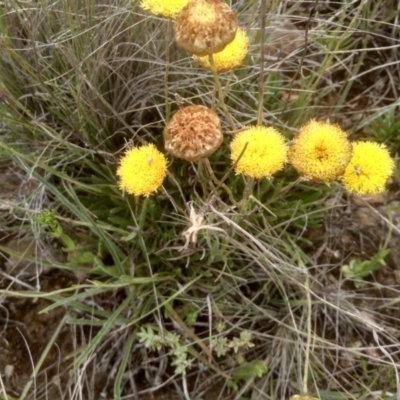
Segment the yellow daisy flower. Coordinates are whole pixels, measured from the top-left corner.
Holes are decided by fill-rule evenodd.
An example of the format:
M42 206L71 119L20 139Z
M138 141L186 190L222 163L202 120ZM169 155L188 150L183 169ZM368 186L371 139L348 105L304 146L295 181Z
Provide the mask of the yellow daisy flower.
M270 178L276 172L282 169L287 160L287 146L285 143L285 138L278 131L271 127L258 126L254 126L236 134L230 145L231 149L231 159L233 164L237 161L247 142L247 148L235 166L235 170L236 174L241 173L250 177L257 178Z
M353 143L353 150L351 159L341 179L344 186L347 191L360 195L372 194L376 194L384 191L386 182L393 173L395 165L385 145L372 142L367 142L357 141Z
M155 15L174 19L178 14L191 0L141 0L140 6L144 9Z
M288 155L289 161L292 165L304 179L311 179L325 183L328 183L335 180L342 175L350 160L352 147L345 133L336 125L312 120L301 128L300 132L295 136L289 149Z
M214 61L217 72L224 72L235 68L241 65L248 51L248 44L249 40L246 33L242 28L238 28L236 35L233 41L226 46L222 51L213 54ZM212 69L211 68L208 56L201 57L194 55L193 58L197 61L204 67L208 69Z
M139 147L135 147L128 150L121 159L117 171L117 175L119 178L119 185L120 189L124 190L128 193L137 196L143 195L147 196L158 189L162 184L165 178L167 169L167 161L164 155L156 149L153 143Z

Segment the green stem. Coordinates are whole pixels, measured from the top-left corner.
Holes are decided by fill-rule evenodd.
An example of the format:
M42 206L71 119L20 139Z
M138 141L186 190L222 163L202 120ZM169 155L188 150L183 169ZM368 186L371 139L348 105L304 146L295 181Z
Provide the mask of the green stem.
M227 170L225 174L222 178L217 186L211 192L207 200L207 201L211 200L212 196L214 196L217 190L221 187L227 187L227 186L223 184L230 174L232 170L234 170L247 148L248 144L248 142L247 141L239 155L239 156L229 169ZM230 200L233 205L236 205L236 202L230 190L227 192L230 197Z
M212 193L215 193L216 191L219 187L223 187L227 193L232 205L236 203L234 199L233 195L231 191L227 185L222 182L224 181L219 181L217 177L215 175L210 163L208 159L207 158L201 160L203 168L208 174L212 181L216 186L217 187L212 188ZM210 195L209 194L208 199L210 199Z
M247 179L246 177L246 185L243 193L243 197L242 201L247 201L252 194L253 192L255 181L256 180L252 177L248 177Z
M209 187L209 181L207 176L208 174L207 168L202 159L198 161L200 162L196 163L198 166L198 173L200 184L202 188L204 198L208 196Z
M164 336L164 331L163 327L161 314L160 307L157 294L157 290L153 279L154 277L150 260L143 235L143 230L146 219L150 197L150 196L144 198L139 217L138 226L138 238L140 247L145 257L149 272L149 275L152 279L152 283L154 295L154 300L156 304L157 308L157 318L159 326L162 336Z
M267 205L274 201L274 203L278 200L279 200L285 196L288 192L292 190L292 188L299 184L303 179L300 177L298 177L295 181L291 182L287 187L281 190L277 196L267 202Z
M138 228L139 234L142 238L142 233L145 222L146 217L147 213L147 209L149 202L150 196L146 196L148 197L145 197L143 202L142 205L139 217L139 221Z

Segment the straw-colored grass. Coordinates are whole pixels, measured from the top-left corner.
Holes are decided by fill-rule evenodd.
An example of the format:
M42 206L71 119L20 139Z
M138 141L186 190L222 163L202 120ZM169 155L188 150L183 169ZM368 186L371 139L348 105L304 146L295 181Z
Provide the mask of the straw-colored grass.
M337 123L352 136L385 142L394 156L399 151L398 128L399 53L400 41L397 5L389 1L361 2L269 2L267 7L265 39L261 40L259 2L239 0L231 3L250 39L250 51L241 68L219 75L226 108L218 107L226 137L221 147L209 160L215 180L201 164L170 158L169 172L162 188L148 198L135 198L119 191L115 175L119 157L129 144L153 143L163 152L162 129L178 107L178 98L185 104L215 105L219 98L212 73L199 65L173 42L172 23L142 11L137 0L62 0L22 1L4 0L0 20L0 165L3 176L13 170L20 178L13 188L1 188L0 247L5 262L12 252L6 245L10 238L32 237L37 250L49 246L58 248L63 256L51 261L38 251L26 256L48 271L40 275L38 269L32 276L4 272L1 278L0 301L5 340L15 327L13 304L33 304L44 299L42 314L63 310L53 327L47 344L31 347L33 331L19 330L26 352L25 380L18 375L22 365L14 365L14 376L6 376L0 357L0 399L141 399L150 394L187 399L284 399L303 392L322 399L394 399L400 392L397 300L381 297L383 312L365 289L360 291L342 280L339 268L348 262L348 252L337 249L338 258L321 256L334 235L330 217L347 196L339 184L326 185L299 181L296 172L288 167L269 180L249 181L231 171L219 186L230 167L229 145L233 132L260 121L281 131L288 141L311 117ZM281 46L293 43L278 59L271 45L271 37ZM290 24L295 36L287 39L281 31ZM43 210L51 210L52 225L43 216ZM205 214L201 226L192 217L200 213ZM264 41L265 62L260 62L260 49ZM383 284L371 281L374 291ZM58 345L58 356L48 361ZM261 107L259 103L260 86L263 90Z

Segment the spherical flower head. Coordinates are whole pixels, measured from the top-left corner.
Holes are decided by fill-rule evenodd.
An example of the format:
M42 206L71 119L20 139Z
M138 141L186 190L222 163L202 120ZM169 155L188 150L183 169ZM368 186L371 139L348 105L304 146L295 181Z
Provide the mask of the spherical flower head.
M226 46L223 50L217 53L213 54L214 61L217 72L223 72L228 71L237 67L241 65L248 51L248 37L246 33L242 28L238 28L236 35L233 41ZM208 56L200 57L195 55L193 58L199 62L202 66L208 69L211 69L211 67Z
M235 13L230 9L228 5L217 0L193 0L186 5L178 15L176 19L174 28L176 41L179 46L198 56L203 56L222 51L234 38L238 27L237 20Z
M257 178L270 178L273 174L282 169L287 160L287 146L285 142L285 137L272 127L254 126L236 134L230 145L231 149L231 157L232 163L236 163L235 168L236 175L241 173L250 177ZM242 153L247 143L247 146L243 154ZM238 157L242 155L238 162Z
M217 114L209 108L202 106L188 106L181 109L174 114L170 121L164 129L165 149L174 156L189 161L196 161L209 156L216 151L223 141L223 134L221 128L221 123Z
M162 184L165 178L167 169L167 161L164 155L156 149L156 147L152 144L132 148L127 151L121 159L117 171L117 175L119 179L119 187L128 193L137 196L148 196L159 188Z
M384 191L386 182L393 173L395 164L388 151L385 145L372 142L355 141L353 145L352 157L341 179L342 182L347 191L358 195L377 194Z
M339 126L328 123L312 120L301 128L300 132L295 136L289 149L288 155L289 161L292 165L304 179L312 179L320 182L327 183L335 180L342 175L350 160L352 147L347 137L347 134L340 129Z
M141 0L140 6L144 9L155 15L174 19L184 7L188 4L190 0Z

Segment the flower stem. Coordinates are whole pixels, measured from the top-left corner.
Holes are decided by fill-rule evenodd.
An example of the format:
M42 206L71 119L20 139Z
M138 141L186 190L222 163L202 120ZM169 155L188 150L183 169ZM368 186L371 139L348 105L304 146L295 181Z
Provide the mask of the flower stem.
M258 101L257 124L262 126L262 120L264 100L264 58L265 48L264 46L266 14L266 0L261 0L261 32L260 53L260 64L259 87L259 97Z
M310 361L310 353L312 329L312 319L311 321L312 313L312 301L310 291L310 277L309 272L306 267L302 262L300 265L303 270L304 268L306 275L305 281L306 297L306 301L308 309L306 322L307 324L307 339L305 353L304 368L303 385L302 392L305 396L308 392L308 380Z
M224 101L224 95L217 71L215 65L214 59L212 54L209 55L209 60L212 72L213 72L214 79L216 88L218 93L220 106L221 106L231 126L232 131L235 131L235 125L232 117Z
M243 201L247 201L253 192L255 180L253 177L249 177L247 178L246 179L246 185L243 194Z
M150 202L150 196L145 197L140 209L139 219L137 223L138 231L138 242L146 261L151 279L154 277L150 260L149 254L147 250L146 245L143 234L143 231L145 223L148 210L149 200ZM156 308L158 324L161 332L162 336L164 336L164 328L162 322L159 300L158 301L157 291L154 282L152 282L155 304L156 302ZM136 197L136 202L140 201Z
M145 197L143 203L142 203L139 217L138 230L140 236L142 236L142 233L145 222L146 217L147 213L147 209L149 202L150 197L148 196L149 197ZM141 201L139 200L141 199L137 198L137 202Z
M208 196L209 187L210 183L213 184L209 180L208 174L209 175L207 166L206 165L203 160L199 160L198 164L198 174L204 197Z
M169 99L169 93L168 80L169 76L170 56L170 41L172 33L171 22L170 20L167 20L166 25L167 23L166 44L166 57L165 62L166 64L164 78L165 103L165 118L166 122L168 122L170 118L170 113L171 107Z
M298 177L295 181L291 182L287 187L281 190L277 196L267 202L267 204L270 204L271 202L275 202L280 199L284 197L292 188L296 186L301 182L304 180L300 177Z
M202 165L204 169L208 174L211 179L216 186L212 190L212 194L213 192L214 194L218 187L223 187L227 193L230 200L232 204L236 204L236 202L231 191L226 184L223 183L223 181L219 181L217 177L215 175L210 163L208 159L207 158L201 160Z

